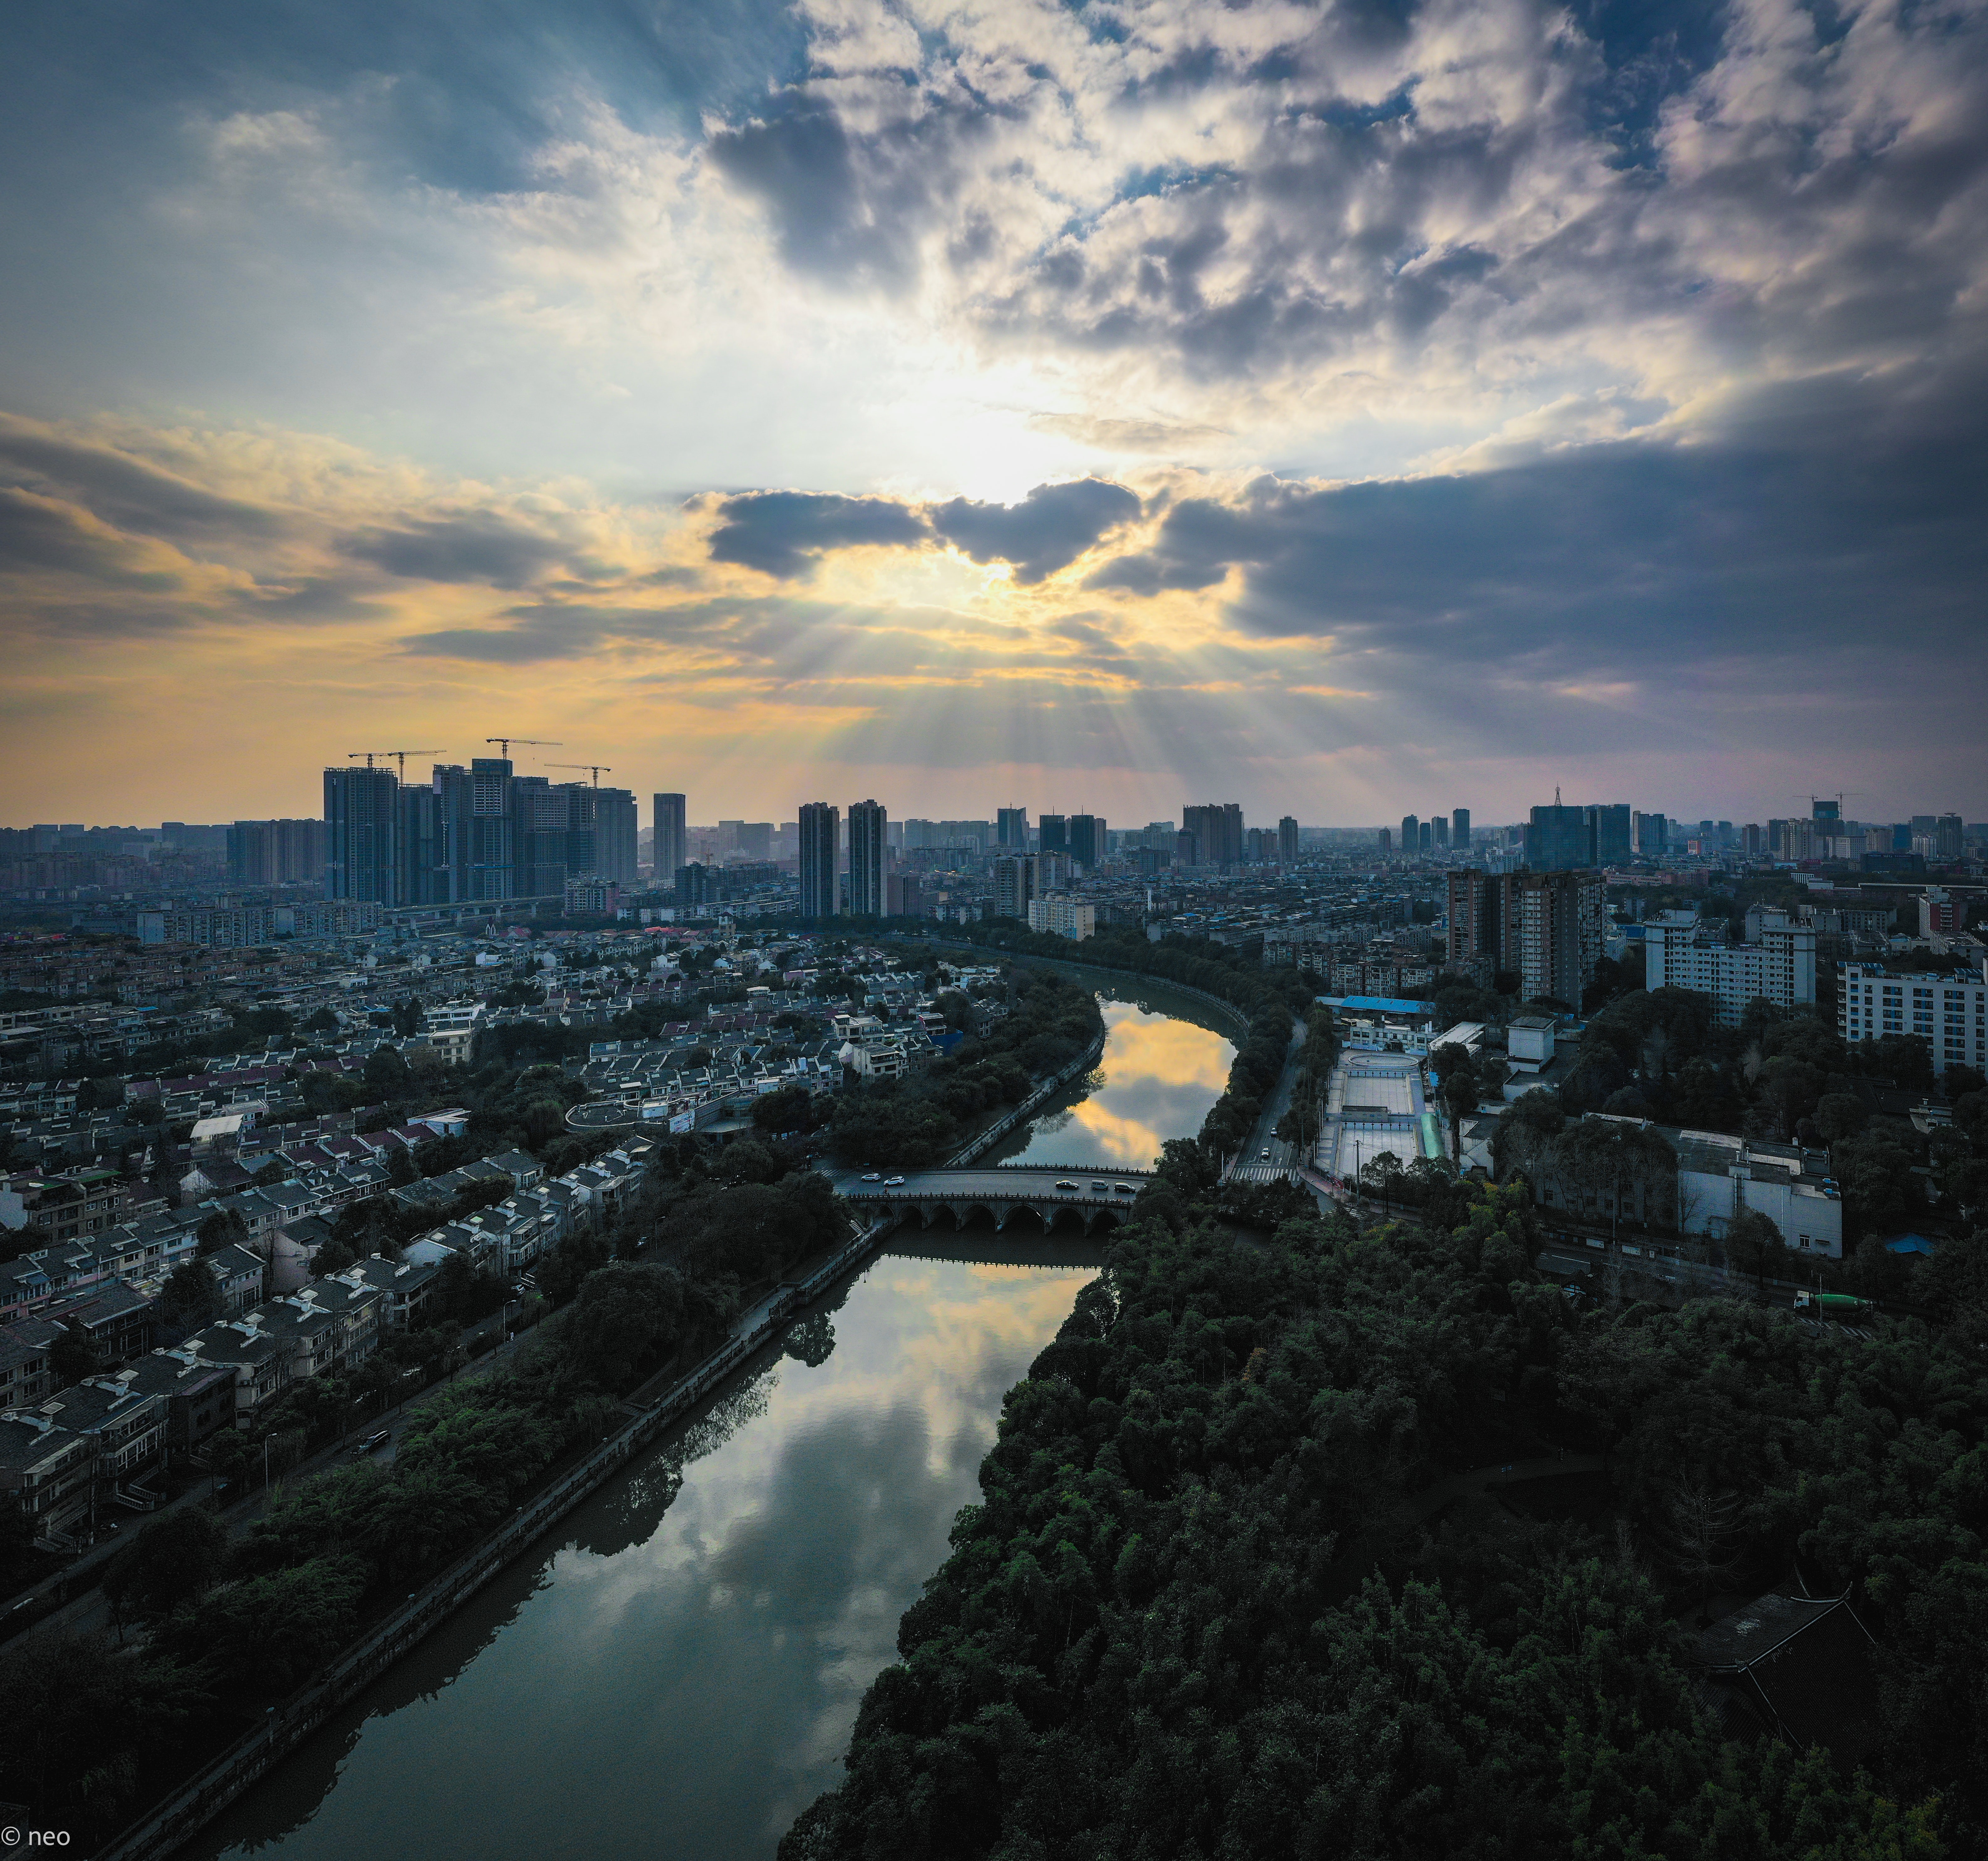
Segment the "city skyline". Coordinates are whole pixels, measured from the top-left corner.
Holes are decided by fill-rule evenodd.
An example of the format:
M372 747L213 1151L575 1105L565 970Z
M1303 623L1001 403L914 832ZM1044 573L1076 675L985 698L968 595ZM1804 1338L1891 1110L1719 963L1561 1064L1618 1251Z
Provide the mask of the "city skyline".
M511 727L605 762L631 789L698 789L760 817L797 793L921 796L935 812L976 809L983 784L1134 819L1215 791L1326 822L1387 821L1439 794L1510 819L1557 785L1695 815L1773 815L1851 762L1865 814L1988 810L1988 760L1978 754L1984 441L1982 16L1864 8L1843 32L1758 5L1580 19L1538 4L1453 13L1155 5L1110 28L1061 5L786 7L747 0L730 8L436 10L409 27L367 12L326 35L289 14L216 7L90 30L87 8L22 29L0 82L13 285L0 363L0 623L8 638L8 818L125 815L142 792L167 817L292 816L309 804L308 762L372 742L469 745Z

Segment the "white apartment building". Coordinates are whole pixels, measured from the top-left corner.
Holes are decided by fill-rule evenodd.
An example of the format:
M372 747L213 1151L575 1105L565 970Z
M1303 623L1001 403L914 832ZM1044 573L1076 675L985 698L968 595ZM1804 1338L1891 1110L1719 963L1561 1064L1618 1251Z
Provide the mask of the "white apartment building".
M1031 900L1026 908L1029 928L1078 941L1087 940L1095 934L1096 913L1094 905L1079 903L1063 895Z
M1749 924L1758 923L1758 941L1730 942L1720 927L1708 926L1693 912L1664 912L1644 927L1647 988L1677 988L1706 995L1712 999L1716 1022L1736 1026L1752 1001L1763 998L1780 1008L1813 1004L1816 1001L1816 932L1811 926L1794 924L1780 914L1763 914Z
M1988 958L1976 970L1960 969L1943 973L1898 968L1882 961L1848 961L1842 964L1838 1030L1846 1043L1891 1035L1919 1035L1929 1042L1936 1075L1956 1063L1988 1070Z

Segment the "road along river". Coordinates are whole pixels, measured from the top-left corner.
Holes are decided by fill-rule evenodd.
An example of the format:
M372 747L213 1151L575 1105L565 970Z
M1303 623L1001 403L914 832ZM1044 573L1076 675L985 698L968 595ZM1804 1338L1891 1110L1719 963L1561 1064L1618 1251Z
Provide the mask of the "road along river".
M282 1861L766 1861L794 1814L836 1779L862 1691L894 1655L898 1620L947 1553L947 1532L993 1439L1002 1397L1053 1334L1099 1262L1102 1244L1030 1232L1019 1218L1006 1231L902 1229L826 1306L804 1316L700 1416L636 1460L182 1849L194 1858L279 1854ZM1011 1137L995 1157L1046 1164L1150 1165L1164 1138L1192 1134L1224 1085L1234 1049L1214 1014L1158 986L1119 993L1100 981L1108 1032L1104 1059L1083 1090Z

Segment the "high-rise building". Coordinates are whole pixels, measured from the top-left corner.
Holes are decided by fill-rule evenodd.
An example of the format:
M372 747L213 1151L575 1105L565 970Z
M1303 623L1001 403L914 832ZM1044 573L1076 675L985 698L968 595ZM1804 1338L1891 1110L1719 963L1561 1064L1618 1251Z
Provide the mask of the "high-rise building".
M1418 850L1425 854L1433 851L1432 822L1425 819L1419 823L1418 835Z
M1083 814L1069 816L1067 826L1067 845L1072 860L1088 870L1094 871L1106 856L1107 847L1107 831L1105 817Z
M1455 849L1468 853L1471 842L1471 812L1468 808L1457 808L1453 812L1452 819L1452 844Z
M1029 826L1026 809L1023 807L997 809L996 826L997 844L1002 849L1025 853L1029 850Z
M1380 853L1385 856L1391 853L1393 836L1391 830L1384 827L1378 829L1378 848Z
M1667 818L1660 813L1636 813L1632 815L1632 851L1639 857L1647 859L1663 857L1667 851ZM1769 822L1770 850L1778 850L1778 836L1774 833L1777 822Z
M1299 827L1296 817L1287 815L1280 819L1277 829L1280 861L1286 864L1296 863L1299 856Z
M506 783L510 807L510 842L514 859L508 892L478 893L482 897L564 897L573 807L565 785L555 787L543 776L513 776Z
M849 812L849 869L848 910L854 916L881 917L885 914L885 885L887 856L886 808L872 799L851 803Z
M1449 822L1446 816L1439 815L1432 818L1428 825L1431 833L1431 844L1434 850L1446 851L1449 846Z
M1061 814L1045 814L1039 817L1039 850L1043 853L1067 852L1069 847L1067 817Z
M1557 872L1587 869L1594 864L1592 821L1588 808L1557 804L1534 806L1531 811L1531 822L1525 831L1524 851L1526 866L1535 872Z
M620 789L594 789L595 874L623 886L633 886L637 878L638 808L634 792ZM759 857L765 858L763 842Z
M652 799L652 864L658 883L673 880L675 872L688 861L686 798L682 793L655 793Z
M347 766L324 771L325 896L329 899L370 901L390 906L398 903L397 873L398 780L393 771L383 768Z
M1604 867L1626 863L1632 852L1632 811L1627 804L1594 805L1587 809L1591 841L1591 863Z
M1503 968L1519 974L1521 1000L1550 999L1577 1011L1604 947L1606 890L1601 873L1589 870L1541 870L1535 869L1501 875L1500 951Z
M440 800L445 855L449 876L449 901L458 903L499 900L516 897L515 822L512 800L512 763L506 758L478 758L468 765L438 765L434 775ZM563 896L563 860L558 890Z
M441 795L436 782L404 784L400 791L399 892L401 903L407 905L431 905L450 902L451 895Z
M227 832L227 875L230 883L262 887L303 883L322 884L326 866L323 822L313 818L234 822Z
M1412 856L1419 848L1421 843L1420 822L1417 816L1408 815L1402 818L1400 829L1401 851L1406 855Z
M1479 868L1467 867L1447 874L1448 961L1452 968L1470 971L1486 963L1494 974L1501 967L1502 887L1499 878Z
M720 873L718 869L698 863L690 863L677 869L672 876L674 907L680 912L695 912L720 901Z
M1244 826L1239 804L1232 803L1184 806L1182 812L1182 831L1192 836L1195 851L1195 864L1206 867L1226 867L1240 864L1245 857Z
M993 914L997 917L1026 920L1029 907L1038 896L1040 862L1036 857L1019 853L999 855L992 863Z
M800 811L800 912L803 920L830 920L840 914L840 888L838 876L840 830L840 812L832 803L803 804Z

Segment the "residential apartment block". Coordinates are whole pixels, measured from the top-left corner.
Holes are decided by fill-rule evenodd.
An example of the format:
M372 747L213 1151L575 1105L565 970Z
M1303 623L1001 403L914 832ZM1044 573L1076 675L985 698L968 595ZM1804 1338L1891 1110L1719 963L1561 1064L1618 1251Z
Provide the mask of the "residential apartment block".
M1647 988L1677 988L1709 995L1713 1001L1715 1020L1724 1025L1737 1025L1752 1001L1763 999L1782 1009L1815 1002L1817 932L1811 925L1795 923L1780 913L1760 913L1749 918L1749 929L1757 932L1757 941L1733 941L1722 925L1708 924L1693 912L1673 911L1663 914L1644 926Z
M1929 1042L1936 1075L1956 1063L1988 1070L1988 958L1977 968L1930 971L1879 961L1843 963L1838 1012L1838 1030L1846 1043L1894 1035L1916 1035Z

